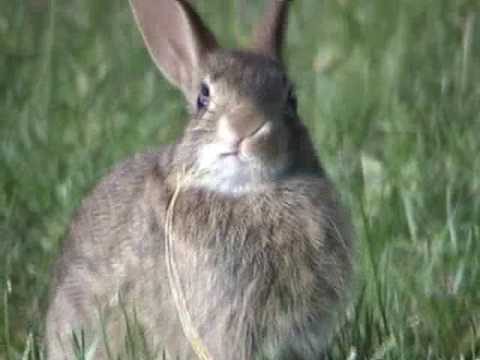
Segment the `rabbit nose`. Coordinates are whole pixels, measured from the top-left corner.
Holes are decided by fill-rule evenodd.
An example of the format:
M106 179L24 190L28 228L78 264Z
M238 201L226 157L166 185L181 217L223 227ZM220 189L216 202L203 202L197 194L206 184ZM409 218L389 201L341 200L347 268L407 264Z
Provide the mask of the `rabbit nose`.
M219 122L218 134L220 139L231 146L237 148L243 140L255 135L268 121L265 117L257 112L249 111L245 111L245 109L239 109L239 111L232 112L222 117Z

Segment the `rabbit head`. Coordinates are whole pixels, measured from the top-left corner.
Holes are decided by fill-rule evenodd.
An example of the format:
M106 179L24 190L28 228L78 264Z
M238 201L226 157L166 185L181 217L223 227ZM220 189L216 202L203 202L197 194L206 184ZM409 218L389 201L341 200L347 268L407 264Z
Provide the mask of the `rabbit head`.
M293 86L288 78L281 54L286 29L288 0L272 0L263 18L255 30L251 47L241 50L223 50L188 2L183 0L131 0L132 8L148 49L155 62L166 78L183 92L191 110L191 120L177 146L172 161L172 170L175 174L181 171L193 174L191 185L232 194L238 194L260 188L280 178L298 171L319 171L319 166L308 134L297 114L297 102Z

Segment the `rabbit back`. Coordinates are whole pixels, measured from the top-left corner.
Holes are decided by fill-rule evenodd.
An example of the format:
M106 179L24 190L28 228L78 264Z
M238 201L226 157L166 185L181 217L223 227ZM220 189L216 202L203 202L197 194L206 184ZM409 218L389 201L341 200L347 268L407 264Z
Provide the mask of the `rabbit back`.
M53 268L53 277L50 289L50 305L47 312L46 323L46 342L49 359L72 359L73 330L79 337L82 330L87 337L87 346L98 347L97 358L107 357L103 343L102 326L106 326L111 348L118 348L125 334L125 323L119 307L134 287L132 284L148 284L153 287L151 279L156 273L157 255L162 251L162 231L144 199L148 174L154 169L164 166L170 150L168 145L156 151L138 154L116 166L94 189L82 202L72 221L56 262ZM161 292L161 289L154 289L154 293Z

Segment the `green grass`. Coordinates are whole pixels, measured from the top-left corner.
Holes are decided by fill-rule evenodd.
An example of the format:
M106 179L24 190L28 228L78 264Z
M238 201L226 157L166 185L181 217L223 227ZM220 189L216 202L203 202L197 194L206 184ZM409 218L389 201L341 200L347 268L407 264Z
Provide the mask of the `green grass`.
M358 271L355 300L334 341L330 354L332 359L474 359L480 357L480 5L477 0L304 0L293 3L287 55L290 71L299 91L301 114L311 130L319 152L352 212L358 237ZM186 116L179 94L159 75L144 49L125 0L0 0L0 359L34 359L35 336L40 332L51 265L69 220L81 198L113 163L134 152L173 140L180 133ZM243 42L262 1L198 0L202 13L226 45Z

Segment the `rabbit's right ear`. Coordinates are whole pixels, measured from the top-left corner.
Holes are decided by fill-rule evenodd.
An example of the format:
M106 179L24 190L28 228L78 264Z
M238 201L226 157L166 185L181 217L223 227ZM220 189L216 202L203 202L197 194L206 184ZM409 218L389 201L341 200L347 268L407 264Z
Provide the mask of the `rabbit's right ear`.
M142 34L147 47L154 61L167 79L182 90L188 100L194 103L196 94L202 75L202 66L207 55L218 47L216 40L189 3L185 0L130 0L134 16Z

